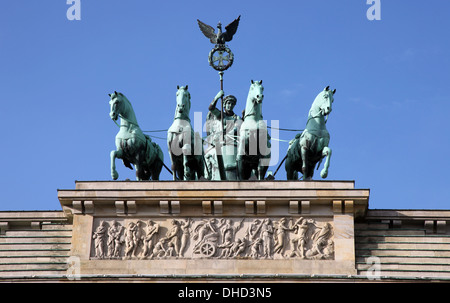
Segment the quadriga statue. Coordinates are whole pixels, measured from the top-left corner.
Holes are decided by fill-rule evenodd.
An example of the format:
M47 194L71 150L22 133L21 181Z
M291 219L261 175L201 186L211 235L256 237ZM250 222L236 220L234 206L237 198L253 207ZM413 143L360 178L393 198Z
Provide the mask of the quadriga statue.
M188 89L188 85L184 86L177 86L176 100L177 104L175 111L174 120L168 131L167 142L172 165L173 176L173 180L196 180L203 179L204 173L204 164L203 159L204 155L202 139L198 133L194 133L189 116L191 104L191 97Z
M116 157L122 159L125 166L133 170L132 164L136 167L136 180L158 180L162 169L164 160L162 151L158 144L152 142L149 136L145 135L140 128L130 101L122 93L116 92L110 94L110 117L115 122L120 116L120 122L119 131L115 138L116 150L111 151L111 175L114 180L118 179L118 173L116 170L115 161Z
M324 157L326 157L326 161L320 174L322 178L326 178L328 174L328 169L330 165L331 150L328 146L330 139L330 135L326 127L326 122L325 117L329 115L332 110L332 104L334 100L335 89L331 91L328 85L324 90L317 95L311 107L309 112L305 130L291 141L287 153L285 167L288 180L298 180L298 172L303 173L303 180L311 180L313 176L315 166L319 161L319 165Z
M254 174L258 180L264 180L269 164L271 155L271 146L267 130L267 124L263 121L262 110L262 104L264 97L264 88L261 81L254 81L252 79L246 103L245 110L243 114L243 122L240 128L240 134L238 148L237 163L240 180L248 180Z

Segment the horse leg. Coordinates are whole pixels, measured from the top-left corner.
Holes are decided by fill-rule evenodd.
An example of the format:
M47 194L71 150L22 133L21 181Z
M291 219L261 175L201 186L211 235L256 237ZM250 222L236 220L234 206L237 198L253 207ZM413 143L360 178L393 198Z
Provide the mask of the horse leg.
M152 180L159 180L159 177L162 170L163 165L164 165L163 161L164 157L162 151L157 144L156 146L155 144L155 149L156 157L152 164L150 168L150 176Z
M258 176L257 174L258 180L264 180L266 173L269 167L270 160L271 154L269 153L268 155L264 155L263 157L259 159L257 170Z
M136 174L136 180L139 181L146 180L148 179L144 168L144 165L139 164L135 164Z
M239 173L241 180L247 180L250 178L252 171L252 169L250 165L245 161L241 158L237 163L238 163L239 171Z
M150 172L149 171L149 165L147 164L148 156L148 150L142 153L140 151L144 146L141 145L140 147L136 148L135 164L134 164L136 172L136 179L137 181L148 180Z
M330 148L326 146L326 147L323 148L322 153L322 157L327 157L324 166L324 168L322 169L320 174L322 178L326 178L328 174L328 169L330 165L330 159L332 152Z
M302 168L303 180L311 180L312 178L313 177L309 175L310 171L309 173L310 170L307 164L308 160L307 157L308 159L307 153L308 155L308 149L304 146L301 147L302 164Z
M237 159L236 163L237 167L238 176L238 180L244 180L243 176L242 159Z
M176 157L173 153L172 147L172 143L174 139L175 136L174 135L172 132L168 132L167 137L167 144L170 158L173 181L176 181L176 170L175 172L176 166L176 162L175 164Z
M264 180L264 178L268 169L268 166L261 166L261 164L258 168L258 180Z
M196 159L197 169L196 167L197 180L199 180L204 177L204 165L203 158L204 160L204 155L202 154L203 155L198 155L194 156Z
M295 174L295 170L293 166L293 163L291 163L291 160L289 156L288 156L285 161L285 167L287 180L295 180L294 176Z
M184 170L182 160L182 156L178 156L172 155L171 156L173 160L171 168L173 173L173 180L175 181L184 179Z
M239 173L238 179L241 180L247 180L250 178L252 170L246 158L247 158L249 148L248 147L250 141L248 137L249 137L249 131L246 129L242 130L242 125L241 128L241 134L239 138L238 148L236 160L238 175Z
M295 139L295 141L291 143L288 149L285 162L285 168L286 172L287 180L298 180L298 173L302 166L301 150L300 141L299 139Z
M177 179L177 172L179 176L180 175L179 170L179 168L176 162L176 160L175 156L171 153L170 152L171 164L172 162L171 167L173 179L173 181L176 181Z
M194 167L190 167L194 165L192 165L192 159L190 159L190 156L183 155L183 159L184 175L184 180L195 180L195 172Z
M175 162L171 167L171 168L173 175L173 181L176 181L178 179L182 180L183 173L183 169L179 164L175 164Z
M161 172L163 166L163 162L158 158L159 159L156 159L152 166L150 171L151 171L150 175L152 180L159 180L159 176Z
M123 154L123 151L120 149L116 150L111 151L110 155L111 159L111 175L113 180L117 180L119 175L118 174L117 170L116 172L115 159L117 158L121 158Z

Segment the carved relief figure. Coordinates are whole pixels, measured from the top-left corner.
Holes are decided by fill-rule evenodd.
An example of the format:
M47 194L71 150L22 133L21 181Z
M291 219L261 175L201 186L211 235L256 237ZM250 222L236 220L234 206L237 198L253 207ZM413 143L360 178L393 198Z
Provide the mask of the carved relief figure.
M266 218L263 222L261 228L261 238L263 246L263 250L262 253L263 257L268 258L272 257L273 237L274 230L273 229L272 223L270 219Z
M159 224L158 224L151 220L148 220L147 223L146 230L146 234L144 240L144 248L142 256L147 258L152 251L153 247L156 243L156 241L159 231Z
M107 230L106 223L102 220L93 235L93 237L95 245L95 257L98 258L104 258L105 255L104 250L105 242L107 235Z
M291 241L292 251L290 255L291 257L295 256L299 256L301 258L305 258L304 252L305 250L305 246L307 242L307 234L309 226L308 225L307 221L302 217L301 216L294 224L291 229L292 230L294 231L295 237L291 239Z
M286 218L282 218L276 223L275 234L275 240L274 253L281 254L284 252L285 246L285 241L286 235L290 228L286 226Z
M258 235L262 225L260 220L259 219L255 219L250 225L250 226L247 231L247 237L248 241L252 242L256 239Z
M142 221L138 220L136 224L136 228L134 232L134 238L135 244L133 254L136 257L138 257L138 249L143 245L145 237L145 233L142 227L143 223Z
M177 256L176 249L175 251L175 246L173 242L168 242L167 246L168 246L165 252L164 257L168 257Z
M245 251L247 247L247 242L246 237L242 237L244 238L238 238L233 245L231 249L229 257L234 257L232 258L240 257Z
M231 249L234 244L233 242L226 242L217 246L217 247L222 249L221 254L220 253L219 258L229 258L229 257L231 253Z
M324 247L322 251L323 253L323 258L326 259L333 259L334 255L334 241L330 239L327 242L326 246Z
M262 240L261 238L257 238L256 240L251 243L251 249L249 257L252 258L257 259L262 255L261 252Z
M172 220L171 223L172 223L172 227L167 233L165 237L166 238L168 242L168 246L170 246L175 252L175 256L179 256L179 251L180 231L181 231L180 227L180 223L176 220Z
M161 238L156 244L153 250L151 256L150 254L149 258L154 258L152 257L159 258L165 256L166 252L166 250L164 246L164 243L168 241L167 240L166 238Z
M234 226L232 220L228 219L226 221L225 219L225 224L222 228L221 230L222 238L222 243L229 243L233 241L234 241L234 237L236 233L240 230L243 225L243 223L244 219L241 220L238 226Z
M126 244L125 251L125 258L131 258L131 257L133 253L136 245L135 236L135 232L138 227L134 222L129 222L126 230L125 237L125 246Z
M326 249L326 254L332 254L334 251L332 244L333 243L329 243L329 239L332 234L332 228L330 223L326 223L323 227L318 226L315 222L313 223L316 228L316 230L312 238L313 242L312 248L306 252L306 256L309 258L321 259L329 257L325 255L324 250ZM327 247L330 246L332 247Z
M190 241L190 227L192 222L191 218L189 218L184 221L186 222L180 222L180 228L182 233L181 238L181 244L179 254L180 257L184 257L184 253Z
M195 232L194 236L194 240L198 240L193 249L194 253L201 254L207 257L211 257L215 255L217 242L219 238L219 230L220 226L216 226L216 219L212 218L214 219L204 220L197 225L194 231Z
M222 249L222 251L219 257L222 258L224 257L227 258L229 257L231 253L231 249L234 243L235 234L240 230L243 224L244 219L242 219L238 226L234 226L232 221L230 219L226 219L225 222L224 226L221 228L222 244L218 245L218 247Z
M110 227L108 229L108 239L107 243L108 251L108 257L111 258L118 258L119 256L122 244L121 242L121 238L124 227L120 225L117 221L113 220Z

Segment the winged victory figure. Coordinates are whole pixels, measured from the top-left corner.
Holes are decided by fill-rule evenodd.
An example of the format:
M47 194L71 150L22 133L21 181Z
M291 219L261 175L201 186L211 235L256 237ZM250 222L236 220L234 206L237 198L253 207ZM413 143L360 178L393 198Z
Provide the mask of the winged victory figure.
M225 27L226 32L222 32L222 24L219 22L217 26L218 30L217 34L212 26L208 25L197 19L200 29L205 36L210 39L211 43L215 44L219 44L223 45L227 42L232 40L233 36L236 32L240 21L240 15L239 17L226 26Z

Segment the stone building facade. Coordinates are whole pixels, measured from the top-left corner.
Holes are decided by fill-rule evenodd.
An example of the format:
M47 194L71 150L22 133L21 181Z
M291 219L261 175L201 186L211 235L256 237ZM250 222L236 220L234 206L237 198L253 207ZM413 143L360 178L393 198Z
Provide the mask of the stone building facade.
M303 182L281 181L205 181L185 182L82 181L76 183L75 189L58 190L62 211L12 211L0 212L0 281L56 281L60 282L107 281L177 282L184 281L214 282L218 281L267 282L283 281L292 282L327 281L341 282L402 281L450 281L450 232L447 223L450 219L450 210L373 210L369 208L369 189L356 189L354 181L309 181Z

